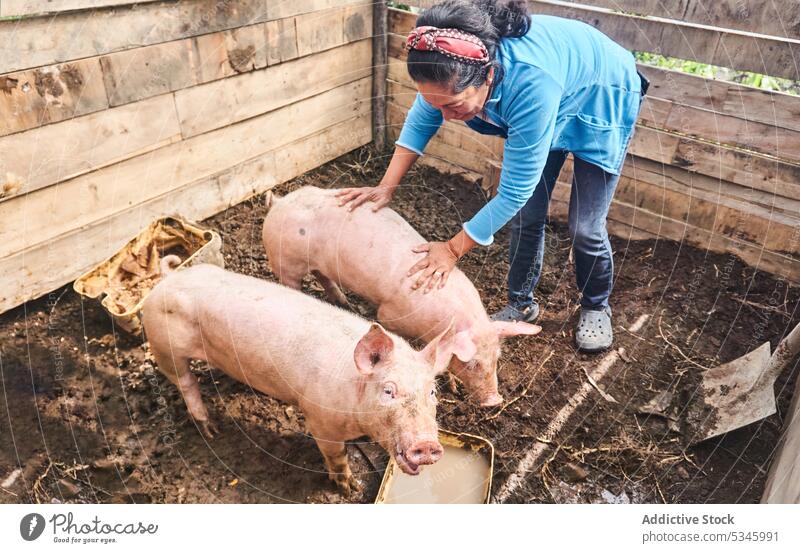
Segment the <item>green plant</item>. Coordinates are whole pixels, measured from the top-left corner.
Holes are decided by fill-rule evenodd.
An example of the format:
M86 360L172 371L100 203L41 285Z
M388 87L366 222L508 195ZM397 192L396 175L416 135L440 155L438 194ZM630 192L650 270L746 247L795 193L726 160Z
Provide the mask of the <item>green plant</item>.
M731 69L704 63L661 55L649 52L635 51L634 55L637 62L649 65L696 75L703 77L724 80L763 89L784 92L800 96L800 82L746 71L736 71Z

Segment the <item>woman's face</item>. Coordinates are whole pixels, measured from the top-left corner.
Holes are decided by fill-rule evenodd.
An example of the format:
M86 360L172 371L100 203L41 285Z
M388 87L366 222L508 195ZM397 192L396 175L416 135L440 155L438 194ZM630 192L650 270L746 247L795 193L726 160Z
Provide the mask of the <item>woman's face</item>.
M430 105L440 110L445 120L458 120L465 121L471 119L480 113L487 99L491 82L491 73L485 83L478 87L469 87L456 95L450 86L432 82L417 82L416 85L419 92Z

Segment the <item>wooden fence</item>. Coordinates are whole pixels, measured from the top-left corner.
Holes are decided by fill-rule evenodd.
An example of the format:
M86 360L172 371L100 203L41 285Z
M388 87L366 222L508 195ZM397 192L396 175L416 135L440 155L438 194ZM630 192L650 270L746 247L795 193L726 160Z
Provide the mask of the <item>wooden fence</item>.
M752 266L800 282L800 117L800 97L640 64L639 69L652 81L611 209L609 227L612 233L627 237L661 237L682 241L714 251L734 253ZM791 79L800 79L800 13L787 2L768 0L719 0L715 2L684 0L668 3L658 0L596 0L592 6L570 2L530 0L528 4L533 14L547 14L580 19L596 27L627 48ZM492 181L502 157L502 143L498 138L480 136L457 122L447 122L426 150L434 163L444 162ZM391 8L389 18L388 120L390 136L395 139L416 93L405 67L403 36L414 26L415 14ZM551 212L558 219L566 216L570 186L556 186ZM571 181L571 163L569 159L559 180Z
M137 2L122 0L1 0L0 25L0 312L61 286L109 255L158 215L176 213L199 220L371 141L372 4L371 0L190 0Z

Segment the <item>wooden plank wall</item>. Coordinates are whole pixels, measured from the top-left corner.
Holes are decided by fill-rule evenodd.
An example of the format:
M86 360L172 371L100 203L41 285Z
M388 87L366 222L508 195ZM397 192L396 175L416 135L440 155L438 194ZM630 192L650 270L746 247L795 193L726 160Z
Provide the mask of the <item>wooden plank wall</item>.
M132 3L120 0L1 0L0 14L25 17L0 20L0 313L69 282L114 251L158 215L177 213L197 221L372 141L372 2L368 0L189 0Z
M714 251L734 253L751 265L800 283L800 148L800 97L648 66L639 65L651 84L609 216L611 232L626 237L663 237L685 242ZM762 28L741 15L741 0L728 0L712 3L687 0L671 3L642 0L595 1L592 6L562 1L528 1L532 12L580 19L592 24L629 49L645 50L729 67L797 79L799 66L791 61L798 53L798 25L788 16ZM488 174L486 162L501 163L502 141L476 134L461 123L448 122L430 144L427 152L436 164L444 162L473 173ZM413 26L416 15L392 8L389 17L389 118L391 138L395 139L416 92L406 70L402 39ZM565 218L572 170L568 159L555 192L552 213L558 218ZM779 6L789 7L787 2L753 0L744 3L751 14L759 10L758 18ZM645 17L607 9L603 5L649 15ZM708 24L718 22L731 28L716 28ZM683 17L687 21L674 21L668 17Z

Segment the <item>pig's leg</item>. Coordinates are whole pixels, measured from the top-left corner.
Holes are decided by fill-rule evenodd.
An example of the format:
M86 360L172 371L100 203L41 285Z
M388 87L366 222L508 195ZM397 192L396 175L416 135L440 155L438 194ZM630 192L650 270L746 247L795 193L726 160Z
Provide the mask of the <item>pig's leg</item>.
M354 491L359 492L362 488L360 484L351 472L347 457L345 444L340 441L325 439L321 437L313 432L313 426L307 422L307 426L315 440L324 458L329 475L329 479L335 482L342 493L348 496Z
M210 419L207 410L202 400L197 379L191 372L189 366L189 358L177 357L171 354L165 354L153 348L152 353L160 370L182 393L188 411L206 437L210 439L219 431L216 426Z
M311 273L323 287L327 297L331 303L344 307L351 308L350 304L338 284L317 270L313 270Z
M301 290L302 286L302 280L306 273L306 268L287 266L282 265L278 269L277 274L279 281L281 284L296 290Z

